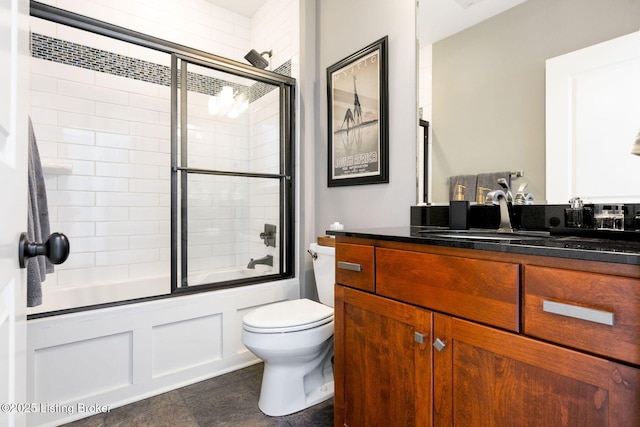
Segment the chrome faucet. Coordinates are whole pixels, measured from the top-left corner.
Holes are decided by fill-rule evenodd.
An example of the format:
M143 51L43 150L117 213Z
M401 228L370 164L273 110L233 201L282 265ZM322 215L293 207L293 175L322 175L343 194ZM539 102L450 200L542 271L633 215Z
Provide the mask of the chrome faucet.
M248 269L255 269L255 265L260 264L266 265L269 266L273 266L273 256L271 255L267 255L264 257L259 259L253 260L255 259L251 258L250 261L247 266Z
M505 194L502 190L493 190L487 194L487 202L491 201L492 204L499 206L500 212L500 223L499 227L497 231L500 233L513 233L513 230L511 224L507 198Z
M529 183L525 182L520 185L520 186L515 197L514 203L517 205L530 205L534 204L534 195L531 193L524 193Z
M506 180L507 179L501 178L499 178L497 182L502 188L507 202L512 203L513 201L513 196L509 185Z

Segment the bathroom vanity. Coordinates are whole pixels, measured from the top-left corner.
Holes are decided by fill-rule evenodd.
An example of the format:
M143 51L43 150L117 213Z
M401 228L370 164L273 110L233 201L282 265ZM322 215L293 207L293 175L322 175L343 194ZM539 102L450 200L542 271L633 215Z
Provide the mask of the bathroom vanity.
M640 243L570 237L515 235L510 238L435 231L417 227L332 232L336 237L335 337L335 426L344 426L612 426L640 426Z

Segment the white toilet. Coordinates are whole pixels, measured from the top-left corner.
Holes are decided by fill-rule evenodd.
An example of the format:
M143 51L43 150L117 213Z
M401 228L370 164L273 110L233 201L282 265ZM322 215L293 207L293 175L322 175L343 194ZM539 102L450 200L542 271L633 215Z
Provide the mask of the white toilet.
M242 341L246 347L264 362L264 370L258 406L263 413L272 416L282 416L302 410L331 398L334 394L334 384L332 360L333 353L334 309L335 248L311 243L310 252L314 258L313 264L319 298L322 304L308 299L291 300L271 304L255 309L244 316L243 321Z

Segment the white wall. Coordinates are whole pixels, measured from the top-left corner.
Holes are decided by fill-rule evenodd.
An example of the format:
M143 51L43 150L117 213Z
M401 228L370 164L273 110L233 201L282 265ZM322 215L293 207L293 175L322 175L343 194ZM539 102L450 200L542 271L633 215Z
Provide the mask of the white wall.
M43 3L140 32L187 46L216 54L234 60L241 61L248 50L251 37L251 23L249 18L216 6L205 0L186 0L181 2L162 0L51 0L42 0Z
M416 203L417 77L416 50L415 1L355 0L346 2L341 0L322 0L317 3L317 54L316 121L315 140L307 142L315 146L315 226L317 235L323 234L332 222L341 221L347 229L369 227L408 226L410 221L410 206ZM389 35L389 184L327 188L327 93L326 68L379 39Z
M298 116L296 133L302 142L298 146L298 161L296 165L296 181L299 189L300 199L298 205L299 219L296 229L299 234L297 240L301 244L297 247L301 286L301 295L308 298L317 298L317 291L313 274L312 258L307 252L310 243L315 242L319 234L325 234L320 229L316 235L315 224L316 207L315 200L316 163L315 158L315 115L317 99L316 64L317 57L316 48L316 21L317 17L316 0L300 2L299 14L300 52L299 61L294 62L294 67L299 66L300 83L297 90L298 108L296 112Z
M419 63L418 84L418 103L421 114L420 118L429 122L428 141L427 154L429 159L433 158L431 150L432 144L431 126L433 113L432 108L432 44L424 46L419 46L419 50L418 59ZM423 201L424 187L423 180L424 168L423 164L424 154L424 145L422 141L418 142L418 162L417 166L419 182L419 201ZM432 199L432 167L429 167L427 173L427 189L429 198L427 202L431 203ZM421 132L418 137L420 138Z

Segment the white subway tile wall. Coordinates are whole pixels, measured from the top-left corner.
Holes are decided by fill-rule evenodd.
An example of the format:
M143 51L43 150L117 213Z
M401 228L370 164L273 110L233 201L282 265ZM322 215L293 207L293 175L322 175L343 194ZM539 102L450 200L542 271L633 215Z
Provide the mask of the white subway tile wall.
M154 281L152 293L168 293L170 289L170 112L168 79L169 55L32 18L31 114L44 166L61 163L70 173L45 173L52 229L66 233L71 241L71 256L65 264L56 267L56 273L46 276L45 291L95 287L103 292L104 286L113 283L147 284ZM279 173L278 92L252 83L250 87L229 77L224 81L204 73L189 76L189 139L202 137L208 143L199 148L215 146L215 156L208 159L193 146L194 153L210 168ZM218 183L188 197L196 220L198 213L208 217L205 224L196 222L190 227L189 243L199 250L190 250L191 270L246 265L250 259L278 253L265 246L259 238L265 223L279 224L279 189L276 181L246 179L241 183ZM241 61L252 39L252 26L260 23L200 0L176 2L95 0L83 2L58 0L45 3L178 43ZM206 113L206 102L224 86L231 84L237 91L246 90L251 102L247 113L235 120L217 118ZM276 72L291 75L291 46L277 53L282 59ZM274 6L292 19L293 0L274 0L264 7ZM286 25L263 38L270 43L289 34ZM217 231L212 234L198 233L198 226Z

